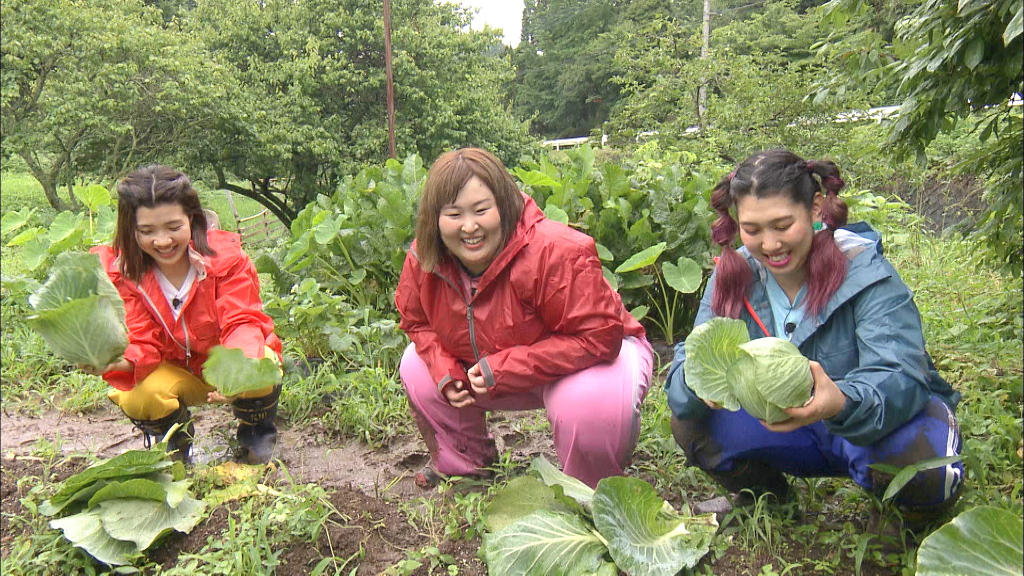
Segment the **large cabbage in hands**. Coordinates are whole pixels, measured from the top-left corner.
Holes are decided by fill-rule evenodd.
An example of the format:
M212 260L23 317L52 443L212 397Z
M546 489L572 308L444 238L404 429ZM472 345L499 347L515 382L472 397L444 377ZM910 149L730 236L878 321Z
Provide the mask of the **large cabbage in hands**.
M811 396L813 381L808 361L794 344L787 340L771 337L750 340L744 321L726 318L716 318L695 328L684 344L686 359L684 370L687 385L702 399L716 403L727 409L735 411L741 407L753 416L771 424L785 420L790 416L782 409L803 406Z
M35 313L27 318L28 325L40 335L54 352L71 363L103 368L122 356L128 345L124 305L116 289L102 269L97 254L68 252L58 257L45 284L28 298Z

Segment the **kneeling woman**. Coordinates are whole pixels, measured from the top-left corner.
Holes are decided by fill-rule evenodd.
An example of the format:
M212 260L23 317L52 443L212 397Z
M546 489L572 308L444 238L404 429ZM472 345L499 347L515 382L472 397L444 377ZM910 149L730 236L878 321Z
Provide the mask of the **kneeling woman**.
M869 467L876 463L904 467L930 458L959 455L960 439L954 409L960 397L937 372L925 348L920 316L910 291L881 253L881 242L869 227L857 234L846 229L847 207L837 194L843 184L836 166L830 162L805 161L786 150L771 150L748 158L713 191L712 203L721 217L712 226L713 240L722 246L722 255L697 313L697 325L717 315L745 320L750 338L773 336L790 339L810 361L814 395L805 407L787 409L790 419L767 426L744 411L731 412L701 401L685 383L685 349L680 343L666 383L674 435L692 465L700 467L731 492L751 491L785 497L789 490L785 474L802 477L847 476L881 496L893 477ZM914 528L939 517L959 495L963 470L959 462L919 473L896 497L907 527ZM737 231L744 247L733 249Z
M418 426L431 454L432 464L416 477L421 486L435 485L441 475L477 475L496 458L496 447L485 425L486 411L545 408L553 431L555 448L565 472L594 487L601 478L620 474L629 461L639 433L640 406L652 377L652 350L642 326L630 315L604 277L592 238L548 219L528 195L523 194L500 161L485 150L467 148L443 154L430 168L420 202L415 241L407 256L395 298L403 328L412 342L403 357L399 371Z
M241 248L238 234L208 228L208 219L187 175L166 166L150 166L131 173L118 184L118 218L113 247L103 245L94 249L124 302L129 341L124 357L105 367L81 367L88 372L102 375L113 387L108 396L145 435L147 446L154 437L158 440L177 422L183 425L169 441L168 450L176 450L175 457L188 461L194 433L187 407L212 401L232 401L234 414L239 420L237 435L243 458L251 462L267 462L273 454L277 432L274 421L280 386L247 392L234 399L224 398L202 379L202 368L209 350L216 345L240 349L250 358L270 357L279 363L282 345L274 333L272 320L263 312L255 266Z

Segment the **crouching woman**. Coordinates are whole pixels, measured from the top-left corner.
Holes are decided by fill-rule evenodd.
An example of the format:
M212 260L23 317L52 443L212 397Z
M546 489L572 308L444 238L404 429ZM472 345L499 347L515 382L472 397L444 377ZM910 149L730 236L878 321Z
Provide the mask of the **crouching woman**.
M255 266L241 248L238 234L212 229L188 176L170 167L156 165L138 169L118 183L118 217L113 245L93 248L124 302L129 345L122 358L105 367L81 367L87 372L101 375L113 388L107 395L145 435L146 445L163 437L175 423L182 425L167 443L175 458L189 462L194 433L188 407L212 401L232 403L234 415L239 419L237 437L244 461L267 462L274 452L277 433L275 418L280 385L244 393L236 398L224 398L202 379L203 365L212 346L239 348L250 358L269 357L280 364L282 344L274 333L272 320L263 312Z
M679 344L666 384L674 434L690 464L701 468L730 492L770 493L784 499L789 491L786 475L802 477L845 476L881 496L894 477L871 467L872 463L903 467L934 458L959 455L961 442L954 410L960 397L937 372L925 348L920 316L910 291L883 255L877 235L865 225L857 234L845 228L848 208L837 194L844 184L834 163L805 161L789 151L777 149L752 156L716 186L711 201L720 216L711 228L714 241L722 246L722 254L697 313L697 325L717 315L744 320L751 338L774 336L791 340L810 361L814 395L806 406L786 410L790 419L768 425L742 410L731 412L700 400L685 383L685 349ZM944 515L960 493L964 467L957 462L920 472L895 498L908 528L917 528ZM733 248L737 232L743 246L738 251Z
M545 409L554 435L554 446L565 472L594 487L603 477L620 474L630 459L638 437L641 405L652 376L652 350L642 326L631 316L604 277L592 238L547 218L530 197L522 193L499 159L483 150L468 147L441 155L429 170L419 207L416 238L407 256L395 296L402 327L411 341L400 364L400 375L418 427L430 451L432 464L416 476L417 484L428 487L447 475L483 475L496 456L496 446L484 419L488 411Z

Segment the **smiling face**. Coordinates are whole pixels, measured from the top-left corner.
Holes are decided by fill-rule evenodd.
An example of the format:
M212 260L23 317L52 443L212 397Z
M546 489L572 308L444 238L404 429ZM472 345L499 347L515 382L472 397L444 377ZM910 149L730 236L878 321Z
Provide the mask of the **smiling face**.
M168 277L181 272L182 267L188 269L187 250L191 236L190 220L179 203L162 203L150 208L140 206L136 212L136 226L135 237L141 249L152 258L161 271Z
M806 264L814 236L813 222L820 219L822 196L816 194L810 211L803 205L792 201L786 193L759 198L751 194L739 198L736 202L737 221L739 225L741 241L753 257L760 261L773 275L783 289L793 298L803 284L806 276Z
M441 239L446 248L474 275L482 274L493 261L503 245L500 214L493 192L478 178L474 176L460 189L453 203L443 206L439 216L438 223Z

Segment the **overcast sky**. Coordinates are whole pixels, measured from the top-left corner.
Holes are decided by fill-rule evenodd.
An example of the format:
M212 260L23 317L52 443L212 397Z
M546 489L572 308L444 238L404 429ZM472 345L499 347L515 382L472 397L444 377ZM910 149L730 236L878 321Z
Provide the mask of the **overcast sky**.
M522 0L456 0L463 5L480 9L473 22L473 29L482 29L484 24L501 29L504 33L504 44L515 47L519 42L521 34L522 14L524 4Z

